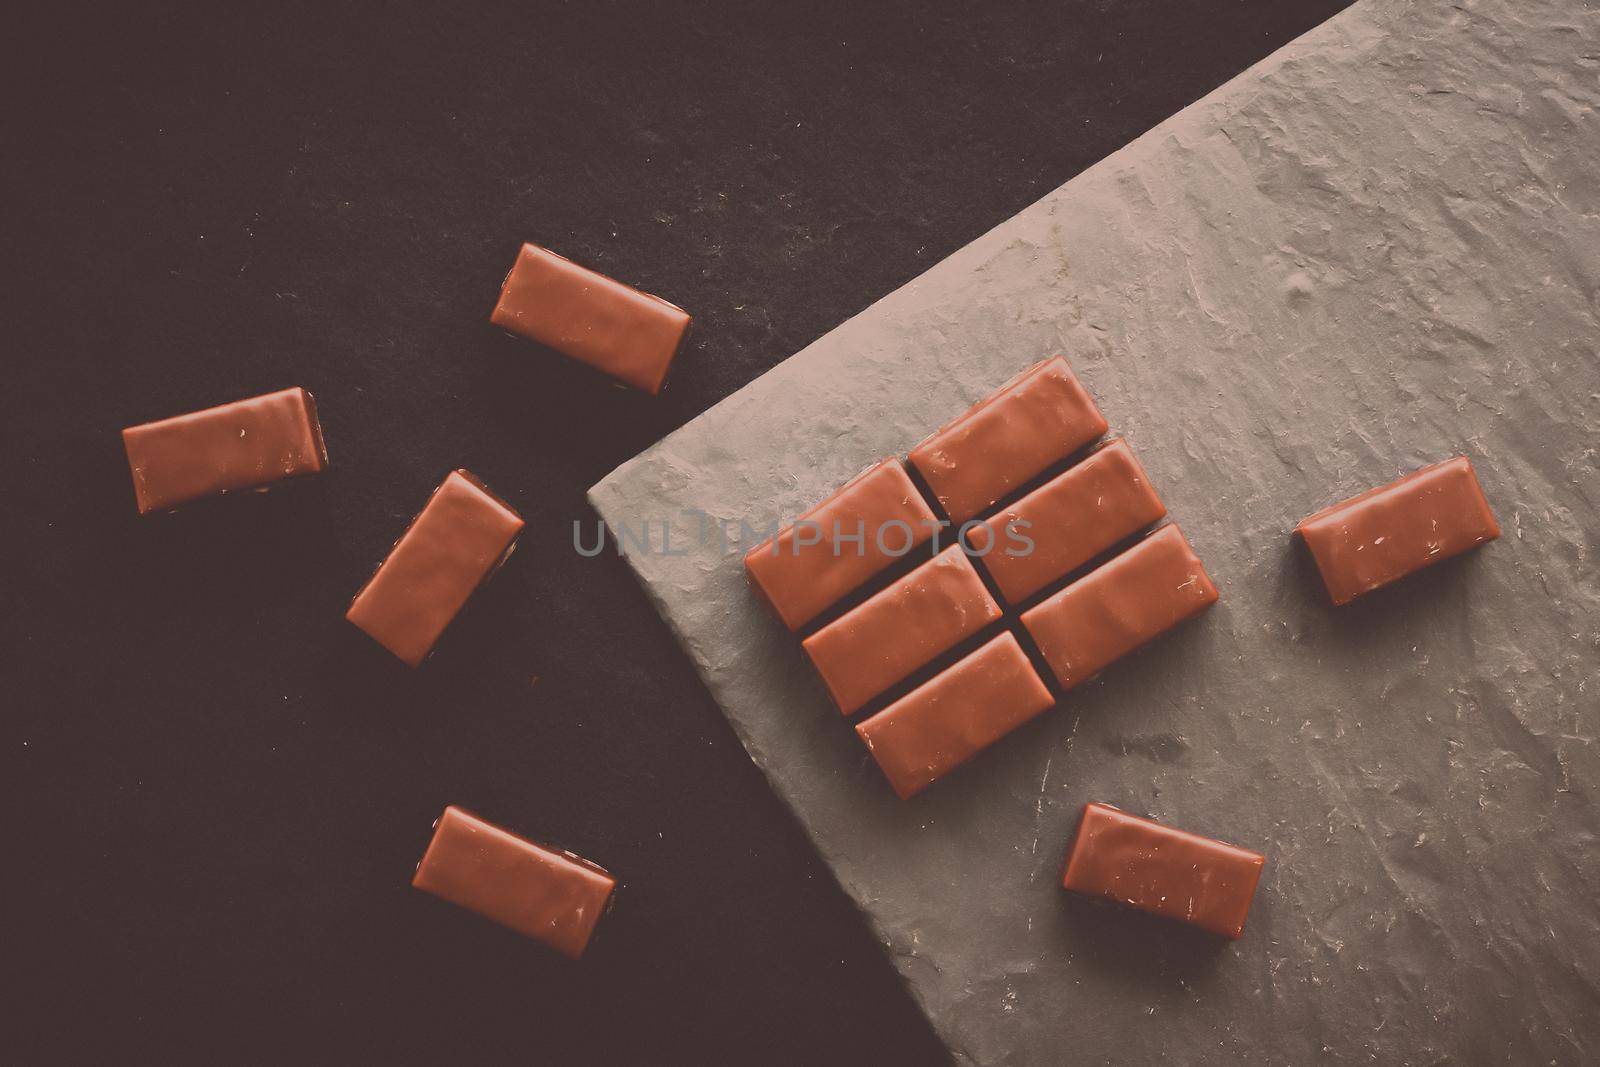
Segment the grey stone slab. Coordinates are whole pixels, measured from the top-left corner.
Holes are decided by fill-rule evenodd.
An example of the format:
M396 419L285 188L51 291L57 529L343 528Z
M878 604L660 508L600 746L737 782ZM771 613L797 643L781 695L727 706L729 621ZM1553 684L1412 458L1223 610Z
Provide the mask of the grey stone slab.
M604 479L590 497L613 528L669 522L673 553L633 551L630 562L737 732L862 909L957 1060L986 1063L1307 1063L1323 1057L1384 1062L1594 1062L1600 1055L1600 814L1595 810L1600 584L1596 571L1600 430L1600 11L1576 0L1485 0L1454 5L1363 0L864 311ZM880 456L898 453L1026 364L1064 351L1120 434L1126 435L1223 592L1214 611L1104 674L969 766L909 803L895 800L785 633L746 587L737 546L699 537L694 511L756 526L792 516ZM1243 940L1225 945L1131 914L1071 901L1056 886L1062 852L1084 801L1101 800L1265 852L1269 863ZM1361 489L1460 451L1472 456L1505 532L1498 542L1336 611L1289 534L1298 518Z

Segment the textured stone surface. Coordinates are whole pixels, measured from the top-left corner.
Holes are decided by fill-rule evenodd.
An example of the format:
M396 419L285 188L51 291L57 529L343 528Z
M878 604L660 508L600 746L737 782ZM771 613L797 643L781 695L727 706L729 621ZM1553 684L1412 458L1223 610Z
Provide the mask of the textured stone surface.
M675 554L634 552L630 561L741 737L869 918L957 1059L979 1062L1309 1062L1322 1055L1388 1062L1578 1062L1600 1056L1600 816L1595 810L1600 584L1597 573L1600 298L1600 11L1575 0L1490 0L1453 6L1364 0L893 293L603 480L590 495L612 526L670 520ZM690 509L759 526L797 513L876 458L899 452L1033 360L1064 350L1118 433L1127 437L1223 593L1216 609L1107 673L918 798L897 802L805 664L796 642L745 587L737 545L696 540ZM1243 940L1231 946L1063 897L1055 877L1081 803L1093 798L1265 853L1269 863ZM1357 491L1458 451L1472 456L1505 537L1340 610L1328 607L1312 566L1288 535L1297 519Z

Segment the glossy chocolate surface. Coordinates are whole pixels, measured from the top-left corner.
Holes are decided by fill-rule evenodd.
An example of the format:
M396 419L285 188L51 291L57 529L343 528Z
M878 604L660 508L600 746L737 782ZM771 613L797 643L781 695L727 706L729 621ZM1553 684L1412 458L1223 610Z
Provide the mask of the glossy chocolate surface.
M1020 615L1062 688L1071 688L1180 623L1201 613L1218 599L1218 592L1177 526L1168 525Z
M412 885L541 941L574 960L581 957L616 886L615 878L599 867L574 855L535 844L489 823L455 806L448 807L435 825L435 833L414 875Z
M524 244L506 280L490 321L506 330L531 338L654 395L660 390L689 325L691 317L679 307L571 262L558 254L531 243Z
M1127 443L1118 438L1059 476L988 518L984 525L970 527L967 537L975 552L981 553L980 565L994 578L1008 603L1015 605L1166 515L1166 510ZM1020 533L1033 543L1030 550L1015 536Z
M1063 885L1067 890L1112 900L1144 911L1182 921L1231 939L1240 937L1265 860L1259 854L1134 816L1104 804L1088 803L1085 808L1065 865Z
M122 435L141 515L167 509L207 495L266 486L286 478L325 470L327 458L313 397L303 388L292 388L122 430Z
M929 485L950 519L958 524L975 517L1038 474L1106 433L1107 423L1063 357L1057 356L1035 365L912 449L910 460Z
M803 645L844 715L851 713L980 629L1001 617L1001 611L960 546L952 546L805 639Z
M1338 605L1498 537L1501 533L1467 457L1459 456L1421 469L1388 485L1371 490L1323 510L1299 523L1295 531L1309 547L1333 603Z
M788 627L796 630L853 591L885 567L930 536L938 522L898 459L887 460L860 474L778 534L745 554L746 572Z
M1052 705L1054 701L1013 634L999 636L893 704L857 725L856 730L900 798L909 798Z
M347 618L412 667L420 664L477 587L485 581L508 556L523 525L522 518L467 471L457 470L446 478L348 609Z

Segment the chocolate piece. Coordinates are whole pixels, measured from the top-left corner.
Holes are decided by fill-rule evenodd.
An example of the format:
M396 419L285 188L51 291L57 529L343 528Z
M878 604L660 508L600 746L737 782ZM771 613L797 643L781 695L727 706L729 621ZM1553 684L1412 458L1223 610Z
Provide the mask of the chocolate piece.
M952 546L805 639L803 645L844 714L854 713L874 697L1003 615L961 547Z
M1024 483L1107 432L1106 422L1064 358L1057 356L1035 365L922 442L910 453L911 462L927 481L950 519L958 525L980 514Z
M856 730L901 799L910 797L1052 705L1053 699L1012 633L999 636L882 711L857 724Z
M1157 915L1183 921L1228 938L1239 938L1265 861L1259 854L1133 816L1105 804L1086 803L1080 824L1068 856L1063 879L1063 888L1087 895L1103 897Z
M313 397L303 388L292 388L122 430L122 435L133 479L140 514L167 509L201 497L241 489L262 487L292 476L320 472L328 462Z
M451 805L435 824L435 834L417 868L412 885L544 942L573 960L581 957L615 888L616 879L598 866L572 854L537 845Z
M1295 530L1311 551L1334 605L1341 605L1425 567L1497 538L1501 533L1467 457L1460 456L1421 469L1386 486L1373 489L1321 511L1299 523Z
M474 592L509 557L524 521L469 472L457 469L446 478L350 606L346 617L409 665L416 666L428 655L438 638Z
M1218 592L1177 526L1168 525L1020 615L1062 688L1069 689L1180 623L1202 612L1218 599Z
M747 553L743 561L750 577L790 630L796 630L867 581L873 575L927 539L938 524L934 514L917 491L899 459L889 459L861 473L790 526Z
M967 540L1010 604L1015 605L1165 515L1166 510L1127 443L1119 438L1062 474L968 531Z
M659 392L690 322L690 316L679 307L578 265L553 252L531 243L524 245L506 279L490 321L504 329L535 340L653 395Z

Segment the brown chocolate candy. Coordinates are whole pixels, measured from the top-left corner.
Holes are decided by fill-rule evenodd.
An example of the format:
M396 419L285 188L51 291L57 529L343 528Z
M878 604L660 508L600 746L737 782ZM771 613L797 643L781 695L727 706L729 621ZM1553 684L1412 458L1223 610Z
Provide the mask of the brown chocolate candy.
M471 595L509 556L524 521L468 471L457 470L447 477L348 608L347 618L410 666L419 665Z
M1333 603L1338 605L1498 537L1501 533L1467 457L1460 456L1421 469L1388 485L1370 490L1301 521L1295 531L1310 549Z
M1075 466L967 531L967 540L1008 601L1014 606L1108 549L1165 516L1166 510L1125 440L1116 439ZM1033 542L1030 549L1022 539Z
M303 388L292 388L122 430L122 435L133 478L138 510L142 514L168 509L197 498L237 490L264 487L285 478L322 471L327 465L327 457L312 395Z
M910 454L911 461L930 486L949 518L958 525L972 519L1036 476L1105 433L1108 425L1064 358L1057 356L1033 366L918 445Z
M900 798L909 798L1051 706L1054 701L1013 634L999 636L893 704L857 725L856 730Z
M524 244L506 280L490 321L504 329L535 340L653 395L659 392L690 323L690 316L677 306L578 265L553 252L531 243Z
M844 715L850 713L1003 615L960 546L952 546L805 639L803 645Z
M1168 525L1020 615L1021 619L1063 689L1071 688L1180 623L1204 611L1218 599L1218 592L1177 526Z
M541 941L574 960L581 957L616 886L616 879L598 866L576 856L536 844L497 827L452 805L435 824L435 833L413 877L412 885Z
M749 576L791 631L801 627L929 537L938 524L898 459L888 459L863 472L778 534L748 552L743 560Z
M1127 814L1106 804L1087 803L1066 862L1062 886L1074 892L1109 899L1150 913L1182 921L1231 939L1240 937L1265 861L1259 854Z

